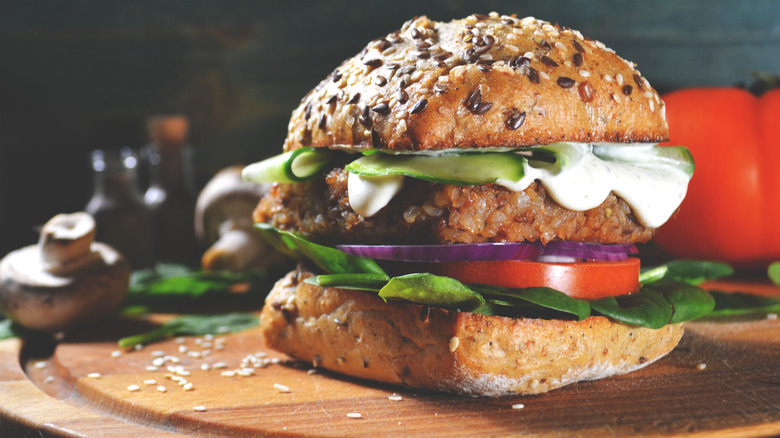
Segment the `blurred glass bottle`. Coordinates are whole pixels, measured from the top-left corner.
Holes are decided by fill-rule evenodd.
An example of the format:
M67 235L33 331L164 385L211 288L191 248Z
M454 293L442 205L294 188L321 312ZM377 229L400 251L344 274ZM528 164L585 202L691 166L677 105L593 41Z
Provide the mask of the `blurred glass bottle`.
M94 150L91 155L94 180L93 194L84 210L93 215L96 221L96 240L110 244L125 257L134 269L148 267L153 264L153 233L151 212L142 200L138 186L137 169L139 162L138 155L128 147L117 150Z
M144 195L144 202L152 210L155 233L155 254L158 261L181 263L194 266L199 263L201 253L195 237L194 224L195 203L197 198L192 169L192 150L188 143L188 119L178 114L152 117L148 122L148 130L151 143L143 149L142 153L149 167L149 186Z

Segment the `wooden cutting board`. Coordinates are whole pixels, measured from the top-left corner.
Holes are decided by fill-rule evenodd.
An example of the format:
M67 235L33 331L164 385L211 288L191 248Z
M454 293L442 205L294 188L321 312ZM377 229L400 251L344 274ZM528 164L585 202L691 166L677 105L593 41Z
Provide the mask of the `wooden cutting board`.
M569 436L574 432L583 436L627 435L638 436L763 436L780 434L780 319L763 318L746 320L690 323L679 346L668 356L642 370L624 376L576 384L543 395L489 399L447 396L345 378L290 360L265 348L255 330L208 339L201 337L172 339L130 351L120 351L116 346L117 338L142 331L138 321L118 320L87 333L69 335L55 343L43 340L9 340L0 342L0 436L202 436L305 435L309 436L390 435ZM186 380L190 387L171 378Z

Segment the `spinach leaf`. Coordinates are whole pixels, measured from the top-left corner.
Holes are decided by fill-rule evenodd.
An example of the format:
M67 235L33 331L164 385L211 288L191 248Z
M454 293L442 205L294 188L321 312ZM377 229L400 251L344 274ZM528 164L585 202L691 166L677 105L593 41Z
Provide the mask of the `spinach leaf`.
M774 262L769 265L767 271L768 276L775 285L780 286L780 261L778 262Z
M609 297L589 302L593 310L616 321L632 325L642 326L657 329L669 324L673 315L672 307L667 299L661 293L642 286L639 292L631 295L617 297Z
M183 309L195 309L212 305L227 308L260 302L270 288L272 279L265 270L249 270L237 273L225 271L205 271L178 264L159 264L152 268L134 271L131 276L127 294L122 304L121 314L131 314L148 312L183 313Z
M573 298L560 291L550 288L545 287L515 288L502 288L493 286L481 285L471 285L489 301L497 305L507 307L529 307L522 305L529 303L535 306L566 313L576 316L580 321L590 316L591 307L587 300Z
M454 279L425 273L417 273L394 277L379 291L378 295L385 300L392 299L401 299L421 304L465 311L470 311L476 309L485 304L484 298L478 293Z
M280 230L266 224L258 223L256 227L267 241L289 256L301 261L309 260L326 272L332 274L369 273L383 275L388 278L384 271L373 259L350 255L337 249L313 243L296 234Z
M259 325L259 318L252 313L230 313L214 315L187 315L178 317L163 324L158 328L142 334L126 337L119 340L118 345L123 348L132 347L136 345L144 345L173 336L219 334L229 333L248 329Z
M724 263L712 261L692 260L674 260L665 264L666 270L663 276L653 280L671 280L696 285L708 280L713 280L732 275L734 270L728 265ZM646 278L648 273L653 271L645 271Z
M671 323L675 323L693 320L697 319L710 313L715 305L715 301L711 295L706 291L700 288L684 283L664 280L643 286L643 289L652 290L661 294L666 298L672 307L672 314Z
M313 276L307 278L303 281L314 285L326 287L335 287L347 289L362 290L378 292L388 281L387 276L380 274L364 273L358 274L332 274Z
M736 292L726 292L713 290L709 292L714 299L715 304L714 309L706 316L712 316L716 317L725 316L734 316L776 312L780 314L780 299L772 297Z

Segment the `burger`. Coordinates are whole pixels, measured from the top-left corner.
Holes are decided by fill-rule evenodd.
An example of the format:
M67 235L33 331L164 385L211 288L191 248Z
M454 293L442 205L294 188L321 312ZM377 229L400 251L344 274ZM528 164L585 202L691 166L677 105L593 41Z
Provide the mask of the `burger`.
M262 332L267 345L315 366L354 377L422 389L483 396L542 393L577 381L598 379L643 368L671 351L683 335L682 323L705 313L711 299L698 288L668 281L641 283L636 244L648 242L680 206L695 166L686 148L657 146L669 137L662 99L637 69L603 44L566 27L535 19L490 13L444 23L417 16L398 30L371 42L357 55L345 61L303 98L292 114L282 154L248 165L242 173L248 181L275 183L252 214L259 233L301 263L275 284L262 309Z

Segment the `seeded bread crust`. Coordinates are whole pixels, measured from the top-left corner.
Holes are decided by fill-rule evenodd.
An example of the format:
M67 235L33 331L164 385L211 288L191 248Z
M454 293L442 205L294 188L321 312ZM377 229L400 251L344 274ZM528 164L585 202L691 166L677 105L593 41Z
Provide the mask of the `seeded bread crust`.
M543 393L577 381L598 379L629 372L644 367L670 352L678 343L683 333L682 324L671 325L655 330L617 323L603 317L590 317L582 321L522 319L478 315L397 302L385 302L371 293L315 286L302 281L311 274L300 267L279 280L267 298L262 313L263 335L268 346L313 365L351 376L415 388L478 396Z
M522 19L492 13L488 16L474 15L447 23L433 21L423 16L405 23L401 30L373 41L355 57L348 59L307 95L293 112L284 149L290 150L306 146L376 148L404 151L537 145L563 141L594 142L660 142L669 139L664 105L658 94L634 66L597 41L585 38L577 31L529 17Z

